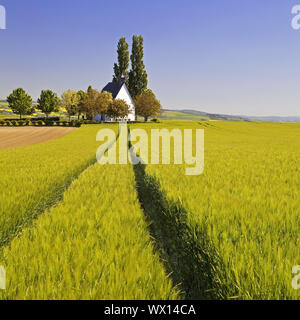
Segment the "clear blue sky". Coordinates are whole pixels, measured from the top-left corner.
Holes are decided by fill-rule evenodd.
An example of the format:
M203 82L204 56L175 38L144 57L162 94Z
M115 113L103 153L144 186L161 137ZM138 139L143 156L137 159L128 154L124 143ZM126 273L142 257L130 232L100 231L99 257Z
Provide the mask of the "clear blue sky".
M300 115L300 30L296 31L291 28L291 10L294 5L300 4L300 0L150 0L105 1L101 0L0 0L0 4L6 7L7 15L7 30L0 30L0 98L5 98L15 87L24 87L35 99L42 89L51 88L60 94L67 89L86 89L90 84L99 89L112 79L113 64L116 60L116 50L117 42L121 36L125 36L131 44L132 34L143 34L145 42L145 62L149 77L149 85L156 93L165 108L186 109L196 109L209 112L235 114L260 115Z

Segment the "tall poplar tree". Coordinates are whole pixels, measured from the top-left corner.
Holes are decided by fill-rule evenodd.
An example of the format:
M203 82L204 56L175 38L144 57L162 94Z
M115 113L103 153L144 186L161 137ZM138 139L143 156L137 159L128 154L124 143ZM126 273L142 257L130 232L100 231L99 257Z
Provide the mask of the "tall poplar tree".
M148 78L147 74L143 60L144 54L144 50L143 45L144 41L142 35L138 36L134 35L133 38L132 48L131 61L131 69L129 73L129 77L128 86L131 96L134 98L143 92L147 88L148 82Z
M125 37L123 37L119 40L118 45L118 51L117 49L118 57L118 64L114 63L114 75L113 80L114 82L118 82L120 81L122 76L124 76L126 81L128 80L128 76L129 60L129 47L127 42L126 41Z

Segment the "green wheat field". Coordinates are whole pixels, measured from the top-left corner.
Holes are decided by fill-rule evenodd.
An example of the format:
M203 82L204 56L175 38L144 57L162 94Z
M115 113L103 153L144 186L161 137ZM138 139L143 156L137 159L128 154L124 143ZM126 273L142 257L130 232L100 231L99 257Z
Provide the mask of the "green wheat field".
M67 136L37 145L0 150L0 265L6 267L6 290L0 290L0 299L229 299L300 299L300 291L292 288L292 268L300 263L300 123L233 122L211 121L163 121L157 124L131 124L129 130L140 128L147 130L154 128L205 129L205 172L198 176L185 176L185 165L101 165L96 162L95 154L101 143L96 141L96 134L100 129L109 128L118 132L118 124L85 125Z

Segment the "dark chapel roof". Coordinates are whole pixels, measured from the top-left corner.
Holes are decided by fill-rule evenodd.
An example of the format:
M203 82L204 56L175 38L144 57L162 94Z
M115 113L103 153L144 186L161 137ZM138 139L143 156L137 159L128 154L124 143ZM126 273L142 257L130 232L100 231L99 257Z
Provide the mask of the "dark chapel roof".
M111 82L106 85L103 89L102 92L104 91L109 92L111 93L114 99L116 98L122 87L124 83L124 80L122 79L118 82Z

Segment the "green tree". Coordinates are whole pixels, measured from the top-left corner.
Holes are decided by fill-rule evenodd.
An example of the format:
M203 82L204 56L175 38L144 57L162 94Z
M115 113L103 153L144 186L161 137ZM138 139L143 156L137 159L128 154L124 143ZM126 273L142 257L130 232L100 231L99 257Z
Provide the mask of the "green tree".
M112 103L113 99L112 94L108 92L100 92L90 87L85 95L82 103L83 107L82 109L87 115L88 119L93 119L96 115L100 114L104 114L106 113L109 106Z
M134 101L135 105L136 114L140 116L144 117L145 122L147 122L150 116L154 116L160 114L161 110L161 105L159 101L156 97L152 90L148 89L146 89L146 90L136 97Z
M131 69L129 73L128 87L131 95L134 98L143 92L147 87L148 83L147 74L143 60L144 54L143 43L144 41L142 35L138 36L133 36L132 52L131 57Z
M114 119L121 118L125 118L128 116L129 112L129 106L124 100L120 99L115 99L109 106L106 113L108 116Z
M90 85L86 93L82 102L83 107L82 111L86 113L88 119L91 120L93 119L96 114L97 105L97 101L99 94L99 92L91 87Z
M38 106L37 108L47 115L45 116L47 117L53 112L57 112L59 111L60 101L56 93L55 93L51 90L42 90L41 93L40 97L38 100Z
M100 93L99 92L98 101L99 109L99 113L103 114L107 114L106 113L110 105L113 101L113 97L111 93L109 92L104 91Z
M13 92L7 97L7 101L9 105L9 107L13 112L14 113L19 115L21 120L23 114L24 115L31 115L35 110L32 104L32 100L31 96L26 93L24 89L20 88L13 90Z
M77 92L69 89L62 94L61 99L61 104L66 110L69 116L69 120L70 118L70 117L75 115L79 113L79 107L78 109L79 103L79 96Z
M113 81L118 83L123 75L125 78L126 83L128 79L129 58L129 47L127 42L126 41L125 37L123 37L119 40L118 45L118 50L117 48L118 57L118 64L114 63L114 74Z

